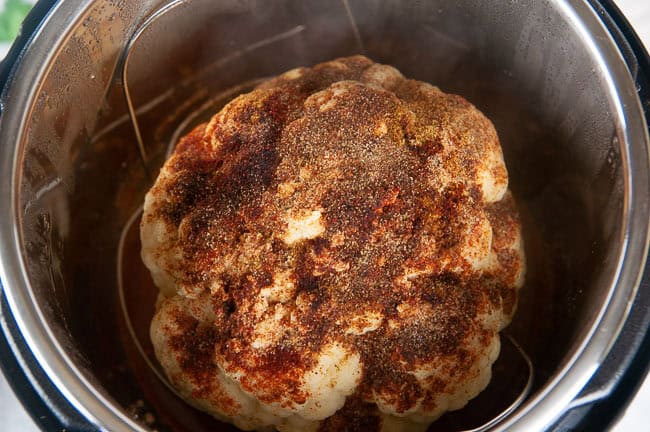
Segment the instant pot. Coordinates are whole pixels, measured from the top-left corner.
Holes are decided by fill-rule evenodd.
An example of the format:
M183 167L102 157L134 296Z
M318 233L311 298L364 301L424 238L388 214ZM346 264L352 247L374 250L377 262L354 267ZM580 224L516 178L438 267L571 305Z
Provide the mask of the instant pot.
M649 237L650 167L648 128L650 123L650 58L621 12L609 0L414 1L190 0L148 29L133 50L128 79L148 158L143 165L124 97L123 54L130 38L165 1L42 0L34 7L0 71L0 173L0 275L2 280L0 354L3 372L30 415L43 430L231 430L180 402L156 377L132 343L133 330L125 323L117 288L118 246L165 156L170 138L195 107L233 87L296 67L356 53L396 66L407 76L431 83L469 99L494 122L502 143L512 189L522 216L528 271L515 319L507 331L530 356L535 372L532 392L518 408L494 425L493 430L603 430L613 423L642 383L650 361L650 275L646 263ZM125 274L133 286L146 285L135 246ZM141 303L144 317L153 310L153 302L136 296L134 303ZM146 319L133 331L146 331Z

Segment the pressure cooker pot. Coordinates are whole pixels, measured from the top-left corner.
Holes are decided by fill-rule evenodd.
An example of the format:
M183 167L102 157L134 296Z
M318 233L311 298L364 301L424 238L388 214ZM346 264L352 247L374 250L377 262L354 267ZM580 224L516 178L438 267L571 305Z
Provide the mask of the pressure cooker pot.
M499 381L499 370L516 370L516 365L495 363L495 377L481 403L494 420L493 430L559 430L604 428L615 419L645 376L650 358L650 275L644 271L648 249L650 210L649 150L650 62L646 52L614 5L608 0L434 1L280 1L189 0L175 4L173 12L149 19L171 2L152 0L133 2L87 0L38 2L1 69L0 166L0 273L2 285L0 357L6 377L38 425L47 430L234 430L179 400L152 364L148 331L157 293L140 258L137 226L144 196L178 137L210 113L262 80L294 68L359 53L400 70L405 75L467 98L495 124L521 219L527 271L515 317L506 332L533 365L531 391L505 415L500 415L530 375L524 366L510 381ZM479 426L485 419L473 421L471 404L440 419L429 430L456 430Z

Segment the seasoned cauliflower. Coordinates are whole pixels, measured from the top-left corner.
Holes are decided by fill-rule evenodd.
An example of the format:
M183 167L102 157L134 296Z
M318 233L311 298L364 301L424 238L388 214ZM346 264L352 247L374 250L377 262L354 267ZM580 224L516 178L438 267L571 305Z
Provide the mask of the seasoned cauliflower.
M486 387L491 377L491 366L499 354L499 332L511 321L525 269L517 211L507 187L507 175L498 138L490 121L462 97L444 93L429 84L404 78L397 69L357 56L288 71L236 99L181 140L146 197L141 227L142 257L161 293L150 334L156 354L172 385L190 404L242 429L293 431L391 431L422 430L446 411L459 409Z

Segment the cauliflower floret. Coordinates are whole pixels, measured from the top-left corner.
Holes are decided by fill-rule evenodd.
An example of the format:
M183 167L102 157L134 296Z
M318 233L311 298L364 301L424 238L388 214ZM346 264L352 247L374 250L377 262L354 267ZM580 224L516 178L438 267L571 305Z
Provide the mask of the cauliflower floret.
M510 323L524 276L524 258L518 218L496 132L490 122L467 101L426 84L404 78L398 70L357 56L290 71L233 100L211 119L182 139L146 197L141 228L142 257L162 295L151 325L152 346L170 382L190 404L244 430L315 431L422 431L444 412L461 408L487 386L500 348L499 331Z
M360 382L361 372L358 353L352 352L335 342L323 347L316 357L316 364L304 371L301 379L293 383L299 387L293 390L309 395L300 404L290 397L273 400L257 397L256 387L268 387L268 383L251 381L252 377L236 364L224 360L223 367L217 359L218 355L214 350L215 334L209 324L213 315L210 299L202 296L193 300L180 296L174 296L163 300L151 326L151 334L157 357L171 382L181 395L198 408L210 412L219 419L232 421L240 428L245 430L258 429L271 424L282 430L317 430L320 420L330 416L343 406L345 400L355 389Z

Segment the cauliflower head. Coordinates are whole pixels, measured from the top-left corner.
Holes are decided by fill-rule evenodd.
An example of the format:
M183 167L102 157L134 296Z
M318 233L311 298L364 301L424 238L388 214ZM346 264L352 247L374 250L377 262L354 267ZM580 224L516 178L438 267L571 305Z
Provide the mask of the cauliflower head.
M146 197L141 227L142 257L161 293L150 331L156 354L171 383L189 403L244 430L315 431L389 431L422 430L446 411L459 409L486 387L491 377L491 366L500 353L499 331L510 323L525 267L517 210L507 186L507 173L497 135L490 121L462 97L446 94L430 84L404 78L396 69L357 55L287 72L234 99L209 121L182 138Z

